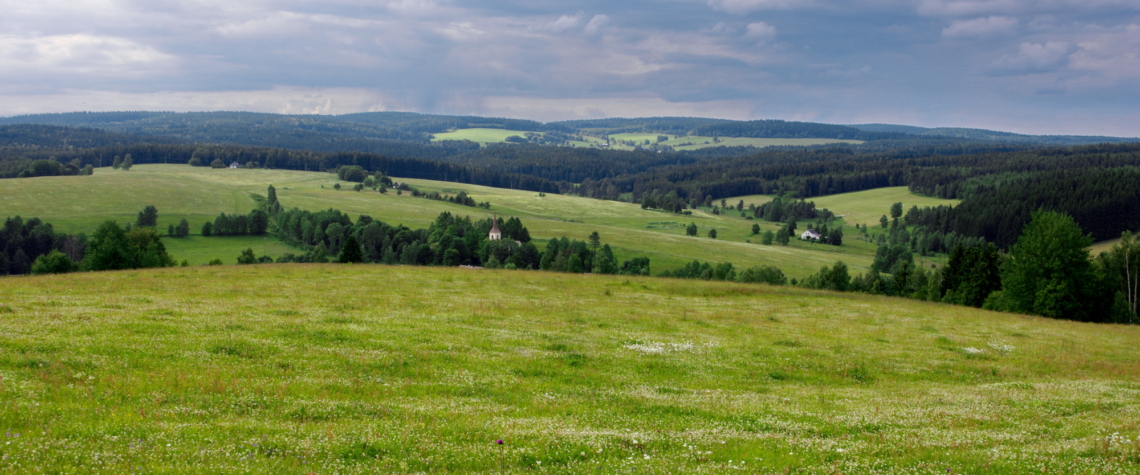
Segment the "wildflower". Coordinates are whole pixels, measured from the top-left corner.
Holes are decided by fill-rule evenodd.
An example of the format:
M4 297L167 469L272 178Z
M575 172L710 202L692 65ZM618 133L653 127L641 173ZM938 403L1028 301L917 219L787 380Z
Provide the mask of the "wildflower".
M496 440L496 444L501 445L505 444L503 443L505 442L501 439L497 439L499 440Z

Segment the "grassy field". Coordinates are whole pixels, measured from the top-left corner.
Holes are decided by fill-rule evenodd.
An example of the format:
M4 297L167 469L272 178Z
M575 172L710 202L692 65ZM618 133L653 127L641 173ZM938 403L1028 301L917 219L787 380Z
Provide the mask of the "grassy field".
M1120 243L1121 239L1117 237L1117 239L1102 241L1093 244L1090 251L1091 255L1096 256L1103 252L1106 252L1110 250L1115 246ZM1133 235L1135 236L1135 232Z
M468 140L485 145L488 143L498 143L505 142L506 138L513 136L525 137L528 132L524 131L488 128L471 128L469 129L459 129L452 132L434 134L433 141L454 140Z
M889 216L889 209L892 204L898 202L903 203L904 212L916 205L920 208L944 205L956 206L960 201L925 196L912 193L905 187L891 187L871 190L811 198L819 208L827 208L839 216L843 216L845 221L851 225L857 224L878 225L881 217L885 215Z
M769 202L774 198L774 196L768 195L749 195L745 196L739 196L725 199L726 204L730 206L736 206L740 201L744 201L745 208L747 208L751 205L759 206ZM715 202L719 206L719 199Z
M679 151L721 146L733 147L738 146L766 147L773 146L803 146L833 144L838 143L861 144L863 141L814 138L765 138L725 137L719 138L715 142L713 137L695 136L683 136L649 133L625 133L608 135L612 139L626 141L633 141L640 145L644 144L644 140L649 140L651 144L657 143L657 136L664 135L670 138L660 144L668 145ZM635 147L621 144L612 144L614 149L631 150Z
M265 195L268 184L274 184L284 206L313 210L336 208L356 217L364 213L386 222L419 228L428 226L442 210L479 219L494 214L519 216L538 241L564 236L583 240L596 230L622 260L639 255L650 256L654 272L675 268L696 259L712 262L728 261L739 267L774 264L791 277L801 278L841 259L848 263L856 273L868 269L875 251L873 244L852 240L840 248L795 241L788 247L760 245L758 236L751 235L751 224L760 223L763 230L778 230L777 224L742 219L738 214L715 215L698 209L690 216L643 209L634 204L558 195L539 196L531 192L422 180L404 180L423 190L454 194L463 189L475 199L492 203L490 211L403 195L334 190L335 176L327 173L255 169L216 169L178 165L140 165L127 172L105 168L97 169L95 175L83 177L46 177L5 181L0 190L0 207L6 216L40 217L65 233L92 232L103 220L114 219L122 223L133 222L139 210L151 203L159 209L159 230L185 217L190 221L192 233L197 234L204 222L213 220L219 213L247 213L254 207L253 194ZM177 260L189 259L192 265L218 257L228 264L236 259L233 246L224 245L211 254L207 246L190 250L191 255L180 255L176 244L171 250ZM698 223L700 237L685 237L683 228L691 222ZM718 240L705 238L709 229L718 229Z
M306 251L291 247L270 236L243 236L203 237L199 235L193 235L182 238L166 238L162 241L168 252L180 262L185 259L191 265L203 265L214 259L222 259L224 264L236 264L236 259L244 249L252 249L257 257L266 256L277 258L287 253L302 254Z
M642 146L647 139L652 143L657 143L657 136L664 135L670 139L660 143L671 146L679 151L721 146L749 146L758 147L781 146L806 146L842 143L861 144L863 141L814 138L761 138L731 137L719 138L715 142L713 137L693 136L682 136L652 133L624 133L608 135L612 139L622 141L633 141ZM451 132L434 134L433 141L452 140L469 140L485 145L489 143L501 143L511 136L525 137L528 132L523 131L489 128L472 128L470 129L459 129ZM605 141L588 136L584 136L584 141L571 141L568 145L578 147L588 147ZM618 150L633 150L635 147L619 143L612 143L611 148Z
M702 281L367 265L274 265L203 267L0 279L0 423L5 431L0 449L0 471L8 473L682 473L1123 474L1140 472L1140 328L1059 321L884 297Z

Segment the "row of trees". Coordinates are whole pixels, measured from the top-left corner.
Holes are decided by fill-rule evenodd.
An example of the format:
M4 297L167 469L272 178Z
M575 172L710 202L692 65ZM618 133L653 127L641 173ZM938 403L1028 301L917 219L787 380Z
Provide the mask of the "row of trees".
M246 215L221 213L213 222L203 223L202 232L203 236L261 235L266 234L269 226L269 215L264 209L255 209Z
M732 263L724 262L715 265L695 260L683 267L670 271L663 271L659 276L663 277L725 281L733 281L745 283L763 283L773 285L786 285L788 280L781 270L773 266L753 266L738 273Z
M188 163L197 157L196 163L203 166L215 161L227 164L235 161L250 167L314 171L336 170L344 165L353 165L389 176L459 182L496 187L555 193L560 191L559 185L551 180L525 174L496 171L480 166L419 158L424 155L395 156L364 153L331 153L232 145L192 145L140 143L87 149L19 150L19 156L7 156L0 149L0 178L15 177L35 160L55 157L58 162L74 162L95 167L111 165L116 156L132 155L132 164L171 163ZM544 151L557 149L552 147L543 147Z
M84 165L77 159L65 164L58 162L54 156L48 159L28 160L18 160L7 162L0 162L0 178L24 178L52 176L93 175L93 168L90 164Z

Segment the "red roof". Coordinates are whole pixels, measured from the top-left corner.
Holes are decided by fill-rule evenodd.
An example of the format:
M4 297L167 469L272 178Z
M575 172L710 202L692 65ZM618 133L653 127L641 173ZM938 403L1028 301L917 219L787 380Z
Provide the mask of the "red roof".
M497 217L493 217L493 224L491 229L490 232L495 233L501 233L497 225Z

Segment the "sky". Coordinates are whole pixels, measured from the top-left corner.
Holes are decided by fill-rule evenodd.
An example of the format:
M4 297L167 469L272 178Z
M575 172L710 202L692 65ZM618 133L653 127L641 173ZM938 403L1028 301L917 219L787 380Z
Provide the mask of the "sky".
M0 115L78 111L143 110L183 111L238 110L296 114L338 114L373 111L402 111L525 118L544 121L610 117L677 116L988 128L1022 133L1140 136L1140 0L447 0L0 0Z

